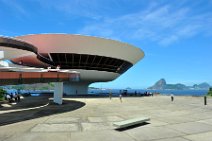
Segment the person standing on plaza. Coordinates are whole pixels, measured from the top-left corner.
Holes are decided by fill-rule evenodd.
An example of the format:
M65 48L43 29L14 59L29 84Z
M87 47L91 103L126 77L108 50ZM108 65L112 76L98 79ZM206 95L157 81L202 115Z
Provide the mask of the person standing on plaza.
M171 99L172 103L174 100L174 96L175 95L171 94Z
M111 101L112 98L112 94L113 93L109 92L109 97Z
M8 93L6 96L6 97L9 103L11 103L11 97Z
M122 96L121 92L119 96L120 102L122 102Z

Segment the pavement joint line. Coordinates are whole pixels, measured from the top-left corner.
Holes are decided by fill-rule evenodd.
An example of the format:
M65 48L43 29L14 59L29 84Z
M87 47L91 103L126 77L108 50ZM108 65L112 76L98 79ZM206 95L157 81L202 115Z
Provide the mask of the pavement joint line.
M77 125L78 130L76 131L41 131L43 132L39 131L31 131L31 133L65 133L74 132L75 133L80 132L78 127ZM46 124L51 125L55 125L55 124L59 125L62 123L52 123L54 124L50 123L51 124L47 123L43 123ZM36 124L36 126L38 125L40 124ZM74 124L78 125L75 123L74 123ZM41 124L42 124L42 123L41 122Z
M163 139L168 139L172 140L172 138L179 138L177 137L182 138L186 140L191 141L192 141L192 140L185 138L182 136L173 136L175 137L170 137L160 138L149 140L147 141L157 141Z
M190 135L190 134L184 132L173 128L170 128L170 127L165 127L169 129L179 132L179 133L185 134L185 135ZM173 124L173 125L176 125L176 124ZM182 135L178 137L181 137ZM172 124L170 124L171 126ZM163 125L166 126L166 125ZM183 135L184 136L184 135ZM169 138L170 138L170 137Z
M50 117L47 118L47 119L42 122L44 123L50 119Z
M155 141L163 139L167 139L171 138L182 137L182 135L178 135L170 137L165 137L154 139L146 140L149 141ZM130 137L134 138L135 137L131 136L126 132ZM136 138L135 140L137 141ZM170 128L169 127L169 129L170 129ZM172 130L173 130L173 129L172 128ZM176 131L176 130L175 129L175 131ZM180 133L181 133L181 132L180 131Z
M135 141L138 141L135 137L130 135L130 134L126 132L124 133ZM119 130L118 132L120 132ZM121 133L122 133L122 132L121 131Z
M189 139L184 137L185 136L182 136L180 137L189 141L193 141Z
M13 136L14 135L10 135L6 137L2 140L0 141L5 141Z
M43 123L35 123L32 127L27 130L28 132L32 133L31 130L37 126L39 124L45 124L45 122L41 122ZM50 120L50 117L45 120L44 121L48 120L49 118Z
M29 128L28 132L33 133L32 130L34 128L39 124L36 124L34 125L30 128Z
M199 135L200 134L212 132L212 130L207 131L201 132L190 134L188 134L185 136L190 135Z
M79 132L83 132L83 128L81 123L83 122L79 122L77 123L79 131Z
M169 127L165 127L173 130L174 130L181 133L186 134L182 136L193 135L200 134L210 132L212 132L212 129L207 131L200 131L197 133L186 133L182 131L172 128ZM191 122L184 122L187 123L193 123ZM211 126L212 128L212 125L206 124L207 125ZM180 124L182 123L177 123ZM172 124L175 125L177 124ZM171 123L170 125L172 125ZM166 126L165 124L164 126Z

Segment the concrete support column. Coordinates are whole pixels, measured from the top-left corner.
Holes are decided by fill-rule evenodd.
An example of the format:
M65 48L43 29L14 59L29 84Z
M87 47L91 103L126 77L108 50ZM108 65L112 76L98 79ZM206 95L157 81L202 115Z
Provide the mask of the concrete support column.
M64 82L64 86L63 89L65 94L70 95L87 94L88 92L88 87L89 83L74 82Z
M61 104L62 104L63 90L63 82L55 82L54 85L55 83L54 94L54 101L53 99L54 103Z

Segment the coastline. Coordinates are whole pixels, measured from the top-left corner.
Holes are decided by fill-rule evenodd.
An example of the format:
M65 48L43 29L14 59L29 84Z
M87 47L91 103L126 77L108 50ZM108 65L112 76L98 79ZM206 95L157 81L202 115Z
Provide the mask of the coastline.
M115 96L116 96L120 94L120 92L127 91L127 92L129 95L133 95L135 94L137 95L144 94L145 92L150 93L154 93L152 94L159 93L161 95L170 95L172 94L178 96L203 96L207 95L208 91L209 90L204 89L198 90L158 90L142 89L89 89L89 92L87 93L91 94L108 95L106 94L112 93L114 97Z

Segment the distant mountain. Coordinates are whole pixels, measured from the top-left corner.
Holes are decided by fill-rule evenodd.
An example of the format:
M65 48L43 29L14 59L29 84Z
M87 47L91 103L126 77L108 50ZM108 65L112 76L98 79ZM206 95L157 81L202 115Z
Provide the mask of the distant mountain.
M186 85L179 83L177 84L167 84L165 87L165 89L170 89L183 90L188 89L188 87Z
M198 84L194 84L192 88L195 89L209 89L210 87L210 85L208 83L204 82L205 83Z
M158 81L152 86L147 89L157 89L158 90L165 89L166 85L167 85L165 79L161 78L163 79L161 79Z
M205 82L200 84L196 84L192 86L187 86L183 84L179 83L175 84L167 84L165 79L163 78L158 81L152 86L147 89L155 89L159 90L168 89L179 90L194 89L209 89L210 87L210 85L209 84Z

